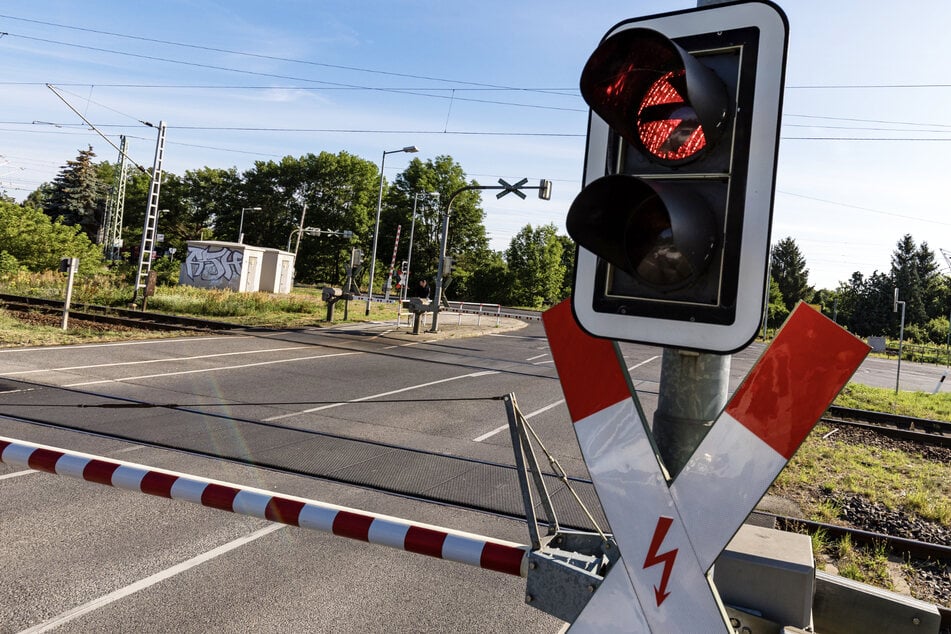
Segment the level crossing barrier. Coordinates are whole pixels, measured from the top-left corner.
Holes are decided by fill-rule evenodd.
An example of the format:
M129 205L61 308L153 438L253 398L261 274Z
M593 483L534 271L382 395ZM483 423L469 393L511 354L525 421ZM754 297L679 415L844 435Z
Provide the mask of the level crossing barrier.
M0 437L0 462L7 464L156 496L185 501L270 521L319 531L521 577L527 577L529 546L325 503L159 469L128 462L110 460L96 456L4 437Z

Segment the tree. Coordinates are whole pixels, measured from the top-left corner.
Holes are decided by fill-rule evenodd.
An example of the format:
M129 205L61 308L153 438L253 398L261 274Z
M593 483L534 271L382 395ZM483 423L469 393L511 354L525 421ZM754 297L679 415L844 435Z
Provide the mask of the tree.
M929 314L928 308L931 298L940 292L942 285L938 273L938 267L934 254L925 241L918 247L910 234L906 234L898 242L892 255L891 276L895 287L899 292L899 298L905 302L906 324L924 325L930 317L938 317L941 313Z
M859 272L855 272L848 283L840 283L837 293L839 300L839 323L845 325L850 331L859 336L875 336L888 334L891 330L894 321L892 312L893 296L893 285L891 276L876 271L867 279Z
M776 281L786 307L787 311L791 311L798 301L808 299L813 294L813 290L808 283L808 271L805 260L793 238L788 237L779 241L772 249L770 271L771 278Z
M505 255L512 278L512 299L515 304L537 308L554 303L560 298L565 274L565 266L562 259L563 247L553 223L535 228L527 224L512 240Z
M344 283L351 250L355 244L369 243L372 239L372 229L379 184L379 171L374 163L345 152L334 154L322 151L319 155L309 154L299 159L302 183L298 206L293 208L294 227L288 230L288 237L298 225L306 203L305 225L335 231L352 231L353 239L323 235L319 237L302 236L296 269L296 280L304 282L321 282L340 284ZM290 249L295 249L296 237Z
M99 241L106 194L106 185L100 180L96 165L91 161L95 156L91 145L87 150L80 150L76 159L68 161L54 180L44 207L45 212L54 220L59 220L66 225L79 225L92 241Z
M380 235L377 257L388 264L397 225L402 225L401 245L398 251L398 259L406 259L399 254L406 252L402 244L408 243L408 230L412 222L414 197L416 193L437 193L438 199L420 199L417 207L412 260L412 280L423 278L434 279L438 263L443 215L451 195L464 186L479 184L475 181L467 181L463 168L449 156L439 156L430 160L413 159L388 190L384 199L385 204L380 225ZM469 278L491 255L483 222L484 218L479 191L466 191L456 197L452 204L449 222L449 243L446 251L453 259L453 296L465 299L472 297L468 287Z
M41 210L46 208L49 203L50 198L52 194L53 188L52 184L48 182L44 182L28 195L24 202L24 206L34 207Z
M573 289L575 260L577 248L575 243L568 235L559 235L558 238L562 245L562 263L565 269L564 277L561 286L561 290L559 295L559 299L564 299L570 297Z
M513 303L511 293L512 285L512 277L502 253L495 251L491 251L474 270L468 280L466 300L500 304L505 305Z
M309 154L296 158L288 156L279 161L256 162L253 168L243 173L238 196L231 198L232 208L215 216L215 234L231 241L237 238L241 207L260 207L261 211L247 212L244 223L245 243L285 250L289 237L293 251L297 243L295 230L299 228L302 216L306 226L337 231L352 231L356 241L365 241L371 229L370 210L375 208L379 174L375 164L345 152L335 154L322 151L319 155ZM323 235L318 236L301 236L295 275L296 281L342 283L352 240Z
M771 276L770 280L767 311L767 327L775 329L782 325L790 314L790 310L787 308L778 283L776 279Z

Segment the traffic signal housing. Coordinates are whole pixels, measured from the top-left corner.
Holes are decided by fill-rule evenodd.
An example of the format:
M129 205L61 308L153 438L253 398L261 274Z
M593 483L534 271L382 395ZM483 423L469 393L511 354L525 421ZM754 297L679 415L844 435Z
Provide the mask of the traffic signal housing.
M781 9L767 2L743 2L629 20L610 30L582 69L581 93L591 108L583 188L569 209L566 226L578 246L572 307L580 324L593 335L716 352L732 352L750 343L760 323L765 295L770 227L788 25Z

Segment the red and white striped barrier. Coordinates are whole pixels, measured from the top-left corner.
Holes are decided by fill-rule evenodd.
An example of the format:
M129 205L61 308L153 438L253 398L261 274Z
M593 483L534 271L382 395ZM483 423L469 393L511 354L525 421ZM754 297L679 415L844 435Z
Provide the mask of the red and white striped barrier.
M522 577L526 576L528 546L387 516L365 512L297 497L283 496L270 492L149 467L7 438L0 436L0 462L147 494L195 503L204 506L332 534Z
M616 343L584 334L566 302L544 313L545 328L580 448L621 553L620 564L627 577L612 568L604 584L611 589L607 599L595 596L573 625L572 632L598 632L635 623L652 632L712 631L713 624L722 619L725 632L730 630L720 600L706 577L713 562L868 352L868 346L804 304L799 305L728 404L686 466L672 483L658 457ZM631 607L622 597L635 598L637 607Z

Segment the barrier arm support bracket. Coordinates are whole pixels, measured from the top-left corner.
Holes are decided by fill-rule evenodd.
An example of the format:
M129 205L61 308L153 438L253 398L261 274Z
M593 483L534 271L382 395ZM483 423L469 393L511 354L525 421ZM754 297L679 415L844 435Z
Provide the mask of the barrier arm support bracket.
M576 619L603 581L607 571L620 555L614 540L600 530L596 533L565 531L561 529L533 447L533 440L548 458L557 476L586 512L581 501L572 489L565 473L559 464L545 448L519 409L514 394L509 393L504 398L531 547L528 557L526 602L540 610L570 623ZM549 522L546 535L541 536L532 485Z

